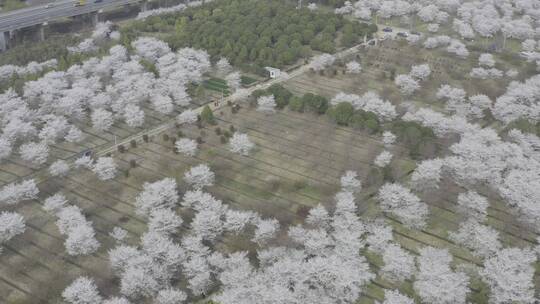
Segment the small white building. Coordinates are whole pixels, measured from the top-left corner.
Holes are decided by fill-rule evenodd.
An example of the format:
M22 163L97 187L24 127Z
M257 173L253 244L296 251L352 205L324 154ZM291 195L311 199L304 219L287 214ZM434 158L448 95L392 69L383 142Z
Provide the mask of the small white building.
M265 68L269 73L270 78L276 78L280 76L281 74L281 70L277 68L269 67L265 67Z

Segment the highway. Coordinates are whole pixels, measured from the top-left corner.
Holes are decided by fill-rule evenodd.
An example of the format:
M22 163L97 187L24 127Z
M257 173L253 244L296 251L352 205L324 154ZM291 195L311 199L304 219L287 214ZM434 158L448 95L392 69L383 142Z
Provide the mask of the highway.
M106 9L139 2L142 0L103 0L97 3L93 0L87 0L85 5L79 6L75 6L76 1L69 0L67 1L58 1L45 5L35 6L23 9L6 12L0 14L0 32L5 32L15 30L40 24L60 18L69 17L85 14L98 11L102 9Z

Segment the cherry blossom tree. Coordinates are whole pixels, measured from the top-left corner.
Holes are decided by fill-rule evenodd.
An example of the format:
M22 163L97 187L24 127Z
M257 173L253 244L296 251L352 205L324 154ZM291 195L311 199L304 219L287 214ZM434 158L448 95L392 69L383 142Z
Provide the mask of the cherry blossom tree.
M104 109L99 108L95 110L94 110L91 115L92 127L97 130L100 131L105 131L111 128L114 122L113 114L110 112Z
M536 75L522 82L511 82L504 94L498 97L491 111L496 118L506 124L521 117L535 121L538 121L540 116L539 101L536 97L533 92L536 88L540 87L540 76Z
M306 219L306 223L312 225L316 227L326 228L329 227L330 221L331 219L329 214L327 210L320 204L314 208L310 209L308 215Z
M236 234L240 233L246 226L253 222L257 218L257 214L252 212L241 211L229 209L225 214L225 218L224 229L228 231L232 232Z
M91 169L94 162L92 158L90 156L84 155L75 160L74 162L75 168L84 168Z
M455 18L453 21L453 30L457 32L463 39L473 39L475 36L474 30L470 24L459 19Z
M117 243L123 243L126 238L128 234L128 233L126 230L119 227L114 227L112 231L109 234L109 236L113 238Z
M429 24L428 24L427 28L429 32L434 33L438 32L439 30L439 26L440 28L439 24L435 23L431 23Z
M466 45L460 41L456 39L452 39L450 43L447 48L447 52L452 53L456 55L461 58L465 58L469 56L470 53L466 47Z
M383 168L389 165L393 157L393 156L389 151L385 150L384 150L375 158L374 163L377 166L381 168Z
M127 125L131 127L141 127L144 123L145 116L144 112L139 106L130 104L124 108L124 114L123 112L124 119Z
M379 219L375 219L372 223L368 223L366 227L368 234L365 239L367 246L369 250L382 255L388 246L392 244L393 239L392 228L389 226L385 225L383 221Z
M416 190L421 191L425 191L439 188L439 184L441 180L441 172L443 164L443 160L436 158L422 161L417 167L414 171L411 176L411 186Z
M256 227L253 239L252 240L260 245L264 244L274 237L279 230L280 226L279 222L275 219L260 219L255 223L254 223Z
M474 78L487 79L493 79L500 78L504 75L502 71L494 68L489 69L485 69L485 68L480 67L478 68L473 68L470 73L470 76Z
M382 141L386 149L390 148L393 145L397 138L392 132L388 131L384 131L382 135L383 137Z
M383 278L393 282L401 282L412 277L416 270L415 261L413 256L409 253L396 244L389 244L384 250L382 256L384 264L380 271Z
M529 52L533 52L536 50L537 46L537 42L533 39L526 39L521 43L521 47L523 51Z
M142 215L149 215L153 211L161 209L170 210L175 207L178 202L179 197L177 189L177 185L175 180L171 178L164 178L164 179L151 183L147 182L143 184L143 190L136 198L135 202L137 209L137 214Z
M56 142L60 139L64 137L68 129L69 125L67 121L68 120L61 116L51 115L44 115L41 119L44 123L39 132L38 137L43 141L51 144Z
M9 205L14 205L22 201L31 200L36 199L39 192L39 190L34 180L30 179L31 180L26 180L19 183L11 183L3 187L0 191L0 202Z
M212 172L208 166L204 164L202 164L192 167L191 167L189 171L185 172L184 177L184 181L196 189L200 190L204 187L212 186L214 184L215 176L214 172Z
M335 62L335 57L332 55L328 54L324 54L318 55L312 58L312 60L310 64L310 67L315 71L321 71L330 66Z
M420 81L425 81L431 74L431 70L429 65L427 64L420 64L422 65L418 65L412 66L409 76L410 76Z
M402 74L395 77L395 84L397 85L400 90L401 93L408 96L412 95L412 94L420 88L418 81L417 81L410 76L405 74Z
M469 97L469 107L468 112L469 116L471 116L475 118L483 118L484 116L484 111L485 111L491 108L492 103L491 99L487 96L482 94L478 94Z
M480 224L475 219L470 219L461 224L458 231L450 233L450 239L454 240L455 242L464 246L472 250L475 255L482 257L487 257L491 256L501 249L502 245L499 240L499 233L491 227Z
M489 203L487 199L476 192L471 190L458 194L457 202L460 210L463 214L465 214L479 222L485 221L487 214L487 208L489 207Z
M69 254L74 256L79 255L86 255L90 254L94 252L100 247L100 243L96 239L94 230L90 224L85 222L85 223L76 226L71 228L67 236L65 243L66 250Z
M425 6L421 9L419 10L417 14L420 19L424 22L431 22L435 20L435 17L439 11L439 9L436 5L432 4Z
M53 176L65 176L68 172L70 170L70 166L69 165L66 161L62 160L57 160L50 165L49 169L49 173Z
M346 65L346 70L348 74L358 74L360 73L362 69L360 64L356 61L353 60L353 61L348 62Z
M35 165L40 165L44 164L47 160L49 153L49 148L46 142L40 141L42 142L31 142L21 145L19 149L19 152L22 159L31 163Z
M341 176L340 181L341 187L343 191L352 192L352 193L356 192L360 192L362 187L361 182L358 178L357 179L358 175L355 171L346 171L344 175Z
M193 110L191 110L189 109L184 111L176 117L178 118L176 119L179 124L192 124L196 122L197 122L197 113Z
M82 131L78 128L74 126L71 126L67 132L65 139L67 142L76 143L77 143L83 140L84 139L84 135Z
M519 75L519 71L515 69L511 69L507 70L505 74L506 74L507 77L511 78L515 78Z
M229 74L225 77L225 81L226 80L228 86L234 91L240 88L241 86L241 76L239 72L233 72Z
M257 111L267 113L273 113L275 112L276 104L275 99L273 95L270 95L266 96L262 96L257 99Z
M194 140L187 138L182 138L175 142L175 147L178 152L183 154L187 156L193 156L196 154L197 150L197 142Z
M481 54L478 60L479 65L485 67L489 68L493 68L495 65L495 60L492 54L486 53L482 53L484 54Z
M210 241L214 241L223 231L224 222L223 219L224 212L222 207L221 202L209 208L203 209L198 211L195 216L191 223L191 229L196 235L200 237L204 240Z
M424 303L451 304L449 303L460 304L465 304L467 295L470 291L468 287L469 279L463 272L453 272L450 267L452 257L446 249L438 249L431 247L420 248L420 255L418 258L419 270L416 276L416 280L413 284L414 289Z
M117 166L112 157L99 157L93 165L92 170L97 176L100 180L109 180L114 178L117 172Z
M103 300L101 296L93 279L87 277L81 276L75 280L62 292L62 296L67 303L74 304L101 304Z
M92 227L92 223L86 220L79 207L73 205L69 205L60 209L56 213L57 219L56 224L61 234L67 235L67 238L65 242L65 246L68 254L76 256L77 255L85 255L93 253L99 248L100 244L95 238L95 233ZM58 205L59 205L59 202L54 202Z
M163 114L167 114L171 113L174 109L174 107L172 99L168 96L159 94L156 94L151 97L151 102L153 107L156 112Z
M23 216L17 213L4 211L5 212L0 213L0 245L4 244L14 237L25 232L26 227L26 223Z
M407 226L413 228L423 228L427 223L425 222L429 212L426 204L420 201L421 200L408 189L399 184L391 184L387 183L380 188L378 195L381 207L383 211L394 215Z
M173 210L160 208L162 209L156 209L151 211L150 216L148 227L150 231L161 233L167 235L171 234L176 232L178 228L182 225L183 221Z
M54 215L65 207L65 206L68 202L65 196L61 193L57 193L53 195L44 200L43 208L45 211Z
M414 34L408 34L410 35L406 37L406 41L411 45L417 45L421 38L420 35Z
M222 75L226 75L232 71L232 67L229 62L227 58L223 57L221 59L216 62L215 66L217 70L218 73Z
M171 50L167 44L167 43L152 37L141 37L131 43L132 46L136 54L152 62L156 62L159 58L171 52Z
M231 152L240 154L246 156L248 155L255 146L255 145L249 138L247 134L239 133L240 132L235 132L231 138L229 142L229 148Z
M516 248L506 248L499 251L493 256L485 260L484 267L480 272L483 279L488 285L491 291L489 302L498 304L515 302L524 303L536 303L535 297L534 276L535 269L533 265L537 261L537 257L532 250Z

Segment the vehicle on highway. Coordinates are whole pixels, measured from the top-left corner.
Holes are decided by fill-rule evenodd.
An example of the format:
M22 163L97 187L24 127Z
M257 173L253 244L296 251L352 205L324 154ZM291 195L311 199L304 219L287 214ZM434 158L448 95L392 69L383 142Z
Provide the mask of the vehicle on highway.
M86 4L86 0L79 0L75 2L74 5L76 7L80 6L84 6Z
M385 27L385 29L384 27L382 31L385 32L392 32L393 31L392 28L389 27Z
M46 5L45 8L48 9L53 7L54 6L53 3L50 3Z
M95 0L94 3L99 3L103 2L103 0Z

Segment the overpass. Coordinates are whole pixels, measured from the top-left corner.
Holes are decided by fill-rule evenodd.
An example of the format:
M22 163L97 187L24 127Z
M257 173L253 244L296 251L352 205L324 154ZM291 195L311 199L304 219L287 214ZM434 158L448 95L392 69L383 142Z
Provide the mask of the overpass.
M0 50L5 50L8 46L9 42L14 36L16 31L27 27L46 25L48 22L63 18L89 14L94 14L95 21L97 21L97 14L101 11L126 5L140 3L142 10L146 10L147 0L104 0L97 2L94 0L86 0L86 5L76 6L77 1L71 0L54 2L45 5L35 6L23 9L6 12L0 14Z

